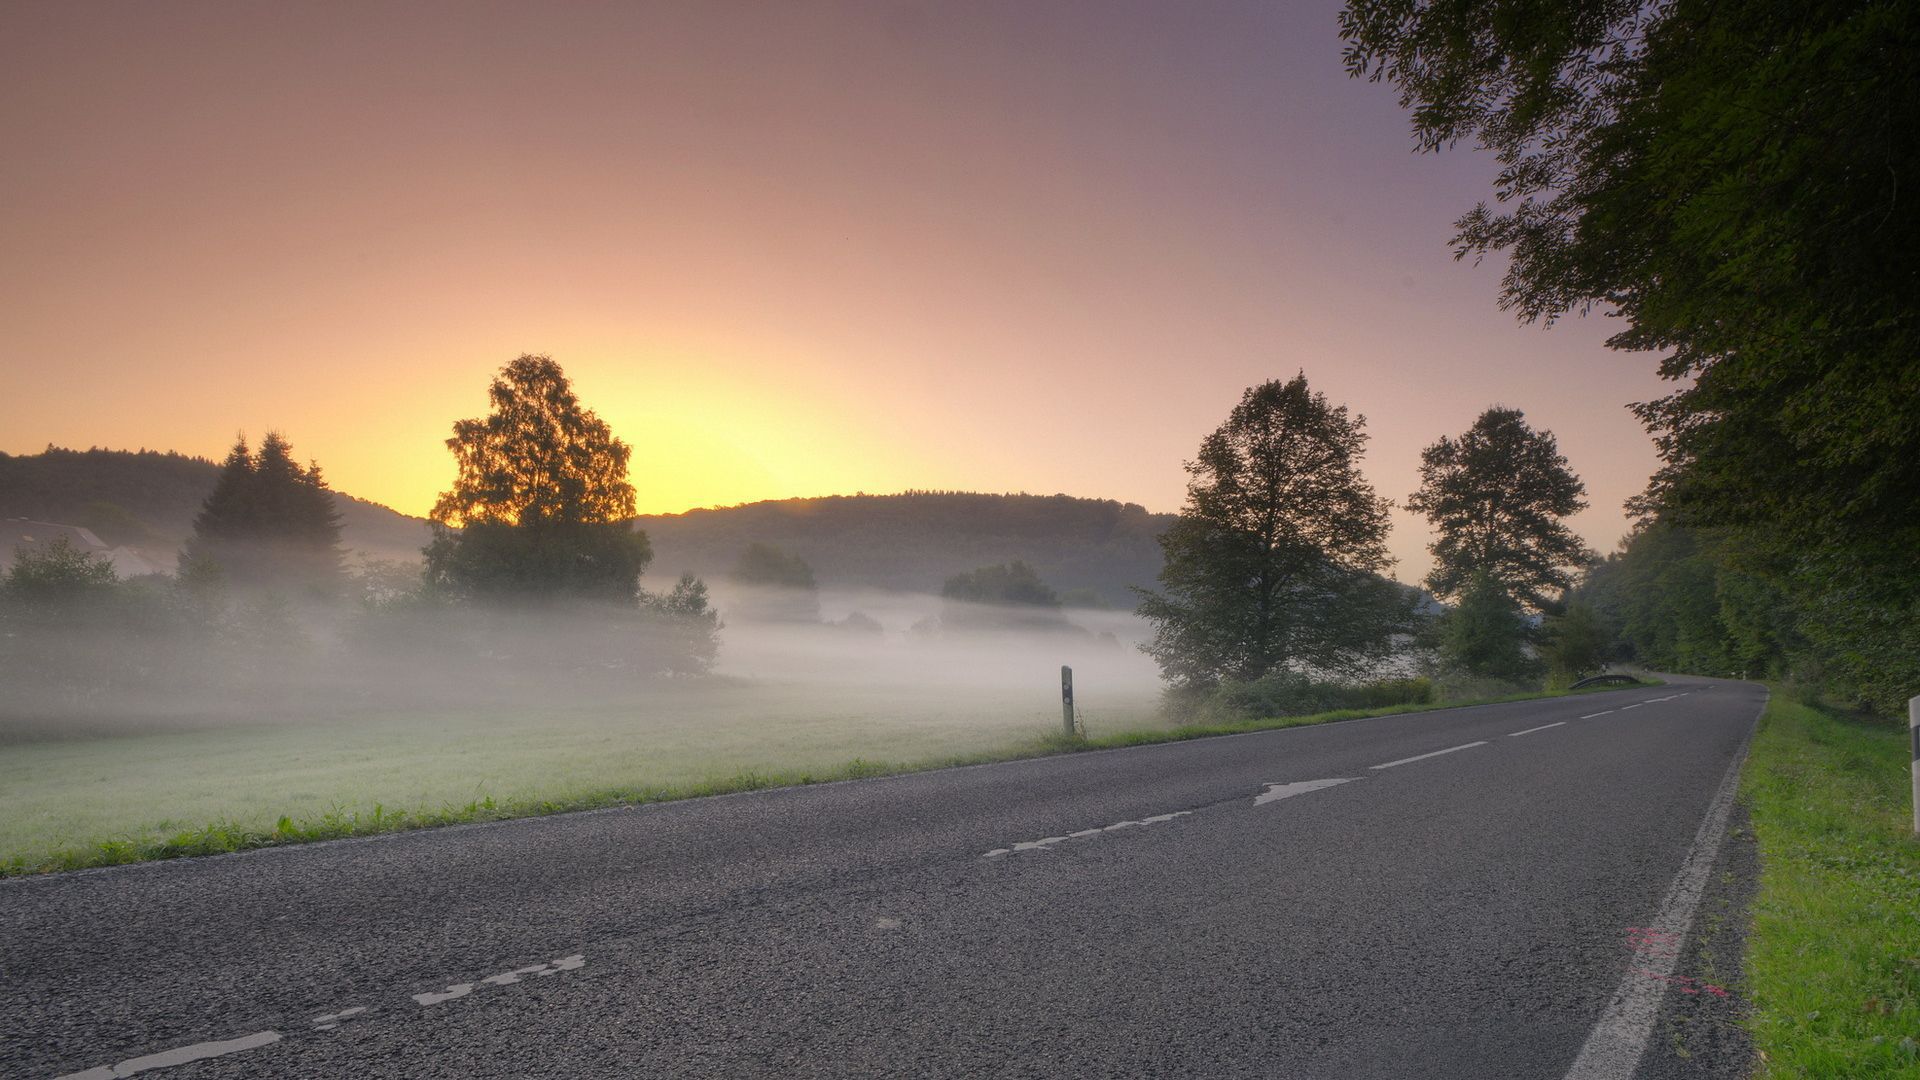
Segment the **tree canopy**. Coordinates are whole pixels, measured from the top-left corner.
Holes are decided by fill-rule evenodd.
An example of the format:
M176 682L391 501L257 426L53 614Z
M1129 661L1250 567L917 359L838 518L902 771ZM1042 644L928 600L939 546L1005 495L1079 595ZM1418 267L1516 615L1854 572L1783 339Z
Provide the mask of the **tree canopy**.
M946 599L997 605L1057 608L1063 604L1059 594L1045 583L1033 567L1019 559L1008 563L982 567L949 577L943 584L941 595Z
M631 528L635 493L626 476L630 450L596 415L582 406L558 364L546 356L523 355L505 366L489 386L492 410L486 417L457 421L448 444L459 468L453 487L441 495L431 514L436 536L426 550L428 580L459 594L521 599L569 597L634 601L639 595L638 579L652 555L645 534Z
M1540 612L1573 582L1571 571L1591 561L1593 555L1562 519L1584 508L1584 485L1572 472L1550 432L1531 430L1519 410L1497 407L1487 409L1459 439L1444 437L1422 452L1422 487L1408 498L1407 507L1426 515L1438 534L1430 549L1436 564L1425 581L1436 597L1458 599L1481 574L1528 608Z
M249 587L281 589L323 596L336 592L343 580L339 514L317 463L302 467L292 456L291 445L277 432L268 432L257 452L250 452L244 436L236 441L197 517L180 557L181 571L190 577L213 575L226 582Z
M1920 536L1920 388L1913 359L1920 351L1920 216L1907 208L1920 155L1920 6L1893 0L1774 0L1758 3L1533 0L1517 4L1417 4L1410 0L1350 0L1341 18L1349 72L1395 83L1426 150L1473 138L1499 155L1498 206L1481 205L1459 220L1458 254L1509 253L1502 303L1530 320L1605 305L1626 324L1610 343L1620 349L1664 351L1661 373L1685 385L1663 399L1638 406L1665 459L1643 509L1664 504L1681 524L1761 524L1829 544L1885 535Z
M1679 389L1634 408L1655 438L1664 464L1633 508L1653 524L1634 540L1632 559L1681 589L1633 602L1650 614L1621 631L1646 655L1699 671L1757 670L1758 636L1784 618L1787 668L1881 709L1896 709L1920 677L1920 513L1920 215L1910 210L1920 143L1920 5L1893 0L1678 0L1653 6L1627 0L1539 0L1494 4L1350 0L1341 18L1349 72L1397 85L1421 147L1432 151L1469 138L1494 151L1503 165L1494 199L1459 219L1457 255L1508 254L1502 303L1529 320L1600 307L1623 321L1612 347L1661 352L1660 369ZM1772 595L1773 614L1716 606L1716 579L1747 600ZM1695 555L1653 558L1694 543ZM1709 625L1728 614L1747 629Z
M1139 612L1155 626L1146 650L1158 661L1164 677L1178 689L1205 689L1225 679L1249 681L1281 668L1343 673L1358 670L1385 654L1392 634L1403 627L1410 603L1402 588L1378 576L1390 563L1385 544L1388 505L1361 476L1357 464L1365 443L1364 419L1312 392L1303 374L1285 382L1272 381L1250 388L1222 426L1203 440L1197 458L1185 466L1190 476L1185 507L1161 540L1165 561L1158 592L1142 590Z

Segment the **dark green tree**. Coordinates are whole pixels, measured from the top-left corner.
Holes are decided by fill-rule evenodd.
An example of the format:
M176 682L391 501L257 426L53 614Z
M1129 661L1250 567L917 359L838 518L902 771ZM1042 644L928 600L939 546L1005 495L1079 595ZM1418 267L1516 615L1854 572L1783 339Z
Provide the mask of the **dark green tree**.
M1058 608L1062 603L1060 596L1042 580L1034 568L1020 559L1008 563L982 567L949 577L943 584L941 595L947 599L980 604Z
M804 560L773 545L755 542L749 545L741 554L730 575L732 582L748 587L730 602L730 613L738 619L794 623L816 623L820 621L820 609L814 573Z
M493 410L485 417L458 421L447 444L457 462L457 479L433 507L434 539L426 549L428 582L462 596L523 600L569 598L632 602L640 596L638 579L652 556L647 537L629 523L635 512L634 491L626 476L630 450L595 414L581 406L560 366L546 356L523 355L504 367L488 388Z
M1672 660L1694 655L1698 670L1750 670L1777 647L1804 649L1789 666L1822 673L1832 691L1896 712L1920 678L1920 547L1920 385L1920 215L1909 211L1920 152L1920 5L1889 0L1712 0L1418 4L1410 0L1350 0L1341 18L1350 73L1394 82L1426 150L1472 138L1503 162L1494 205L1483 204L1458 221L1457 255L1508 254L1502 304L1531 320L1602 306L1623 319L1613 347L1661 352L1660 368L1680 389L1635 409L1654 435L1664 463L1635 509L1666 527L1715 531L1714 543L1776 551L1756 575L1785 601L1792 627L1764 627L1732 598L1741 643L1730 654L1719 604L1700 586L1719 576L1714 556L1663 563L1707 607L1684 614L1647 599L1652 619L1634 638Z
M1561 611L1546 620L1542 637L1541 652L1555 678L1565 684L1598 672L1606 663L1611 642L1605 626L1592 604L1577 597L1566 603Z
M1441 618L1439 630L1440 658L1449 668L1466 674L1517 683L1530 681L1538 675L1539 663L1528 651L1529 625L1519 605L1505 585L1486 572L1476 573L1461 586L1459 602Z
M1312 392L1303 374L1285 382L1272 381L1250 388L1222 426L1203 440L1197 459L1185 465L1190 477L1184 510L1161 538L1164 561L1159 591L1140 590L1139 613L1155 626L1146 648L1174 689L1201 690L1225 680L1251 681L1279 668L1345 674L1358 671L1387 654L1393 634L1406 629L1412 607L1407 591L1379 575L1390 563L1385 544L1388 502L1376 496L1357 468L1365 442L1364 419Z
M814 590L817 586L813 570L804 560L773 545L755 542L744 549L731 572L732 579L741 584L795 589Z
M706 585L692 574L684 574L668 594L647 594L642 601L645 606L664 617L659 629L671 637L668 647L659 653L664 656L668 673L678 675L694 675L707 673L718 656L718 632L722 627L718 614L710 607Z
M257 452L250 452L244 436L238 439L222 466L213 491L204 502L180 556L181 576L195 582L214 578L230 584L323 597L335 596L344 581L339 515L318 464L301 465L293 458L290 444L277 432L268 432Z
M1920 404L1913 359L1920 350L1920 216L1905 209L1920 163L1920 6L1891 0L1767 0L1749 3L1538 0L1517 4L1417 4L1409 0L1350 0L1341 18L1349 72L1395 83L1426 150L1473 138L1501 159L1497 207L1483 204L1459 221L1459 254L1510 253L1502 303L1530 320L1606 304L1624 319L1615 348L1662 351L1661 373L1686 385L1640 410L1667 461L1651 493L1690 524L1765 523L1829 541L1920 529L1911 510L1920 500Z
M1492 580L1530 611L1545 611L1554 597L1572 585L1572 572L1595 557L1564 523L1566 517L1585 508L1583 483L1573 474L1550 432L1531 430L1519 410L1495 407L1487 409L1458 440L1445 436L1422 453L1422 487L1408 498L1406 507L1426 515L1438 534L1430 548L1436 563L1425 582L1436 596L1456 600L1481 574Z

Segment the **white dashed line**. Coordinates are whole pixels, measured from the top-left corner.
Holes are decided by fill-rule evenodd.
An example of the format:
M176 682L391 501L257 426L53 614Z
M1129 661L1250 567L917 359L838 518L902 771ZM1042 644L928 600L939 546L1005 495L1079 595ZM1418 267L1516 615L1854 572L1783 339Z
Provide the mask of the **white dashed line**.
M333 1030L338 1028L341 1023L355 1016L369 1011L366 1006L355 1006L336 1013L326 1014L314 1018L312 1022L316 1030Z
M1588 719L1610 714L1615 711L1610 709L1592 714L1586 714L1578 718L1580 719Z
M1486 745L1486 741L1482 740L1386 763L1369 767L1375 770L1386 769L1470 748Z
M111 1066L101 1066L81 1072L63 1075L55 1080L117 1080L153 1069L167 1068L256 1048L279 1041L282 1037L278 1032L266 1031L230 1040L198 1043L126 1060Z
M992 858L1019 852L1046 849L1071 839L1082 838L1127 828L1153 825L1191 814L1193 811L1179 811L1136 820L1123 821L1102 827L1086 829L1064 835L1047 837L1039 840L1019 842L1008 848L995 849L984 853L983 857Z
M1564 725L1566 721L1556 722L1516 732L1508 733L1508 737L1515 737L1522 736L1536 732Z
M1646 703L1642 702L1620 707L1620 711L1624 711L1640 707Z

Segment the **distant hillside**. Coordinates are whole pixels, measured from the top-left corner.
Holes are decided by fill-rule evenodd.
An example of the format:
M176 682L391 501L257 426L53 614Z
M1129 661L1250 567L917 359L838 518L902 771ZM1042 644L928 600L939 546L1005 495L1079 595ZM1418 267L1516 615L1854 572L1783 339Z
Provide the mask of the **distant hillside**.
M912 493L897 495L855 495L773 501L637 519L652 541L656 556L647 577L652 583L688 571L713 579L726 574L749 543L770 543L807 561L822 587L867 587L916 592L937 592L947 577L985 565L1020 559L1035 567L1044 581L1058 591L1091 590L1111 606L1131 608L1136 603L1127 586L1154 584L1162 563L1157 537L1175 518L1149 512L1138 505L1057 495L942 493Z
M947 577L986 565L1020 559L1034 566L1046 583L1062 593L1087 589L1111 606L1132 608L1128 585L1153 585L1162 563L1156 538L1174 519L1129 503L1064 496L910 493L781 500L639 518L657 553L643 583L657 589L684 571L715 579L725 576L748 545L756 542L774 545L810 563L821 586L937 593ZM170 452L50 449L37 455L0 455L0 518L21 517L88 528L111 546L129 546L158 564L170 567L218 473L217 462ZM426 522L336 491L345 547L380 558L415 560L428 538Z
M218 463L172 452L101 450L77 451L50 447L40 455L0 455L0 518L21 517L88 528L110 545L131 547L159 565L171 567L180 544L192 532L192 522L217 479ZM343 546L378 558L416 560L428 537L425 521L337 492L334 499L343 519ZM0 563L8 560L11 552L0 552Z

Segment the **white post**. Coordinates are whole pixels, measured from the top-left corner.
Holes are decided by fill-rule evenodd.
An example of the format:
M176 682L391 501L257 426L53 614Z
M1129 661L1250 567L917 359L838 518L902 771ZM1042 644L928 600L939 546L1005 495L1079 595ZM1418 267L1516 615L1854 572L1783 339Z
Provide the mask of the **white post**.
M1064 734L1069 737L1076 735L1074 712L1072 669L1064 664L1061 668L1061 685Z
M1920 837L1920 696L1915 696L1909 700L1909 721L1915 835Z

